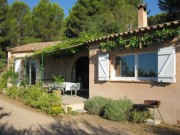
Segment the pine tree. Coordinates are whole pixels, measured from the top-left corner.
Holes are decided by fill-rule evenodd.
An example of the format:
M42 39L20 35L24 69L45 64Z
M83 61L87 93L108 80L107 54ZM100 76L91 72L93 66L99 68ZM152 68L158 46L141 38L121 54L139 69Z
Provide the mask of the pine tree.
M134 2L135 3L130 3L130 1L122 0L116 1L118 0L110 0L112 1L107 0L103 0L103 3L104 7L103 11L100 15L94 16L90 24L87 25L87 29L91 31L90 33L95 33L96 31L100 31L101 34L104 35L121 32L129 30L137 27L137 6L138 4ZM93 29L91 26L92 24L93 26L95 22L96 29ZM96 24L97 22L97 26ZM139 1L140 3L140 0Z
M158 4L160 9L163 11L167 12L166 20L168 21L179 20L180 18L180 1L178 0L158 0Z
M9 27L8 36L9 39L11 43L11 47L18 46L24 44L24 40L25 40L30 37L33 36L33 31L31 15L30 9L28 5L23 2L17 1L15 1L10 7L9 13L8 16L8 23L7 23Z
M167 13L165 11L164 13L156 14L158 15L148 17L148 25L150 26L163 23L167 23L166 22Z
M6 24L7 24L7 21L8 15L7 15L9 10L9 6L7 2L7 0L0 0L0 4L1 2L0 7L0 72L2 72L3 68L3 66L4 68L7 62L6 58L7 59L6 47L7 49L9 44L7 37L7 34L8 28Z
M100 35L104 35L108 34L115 33L127 30L129 26L133 28L137 27L137 7L138 3L142 2L142 0L136 0L134 1L128 0L79 0L77 2L72 9L70 13L69 17L67 21L67 28L66 33L68 37L78 37L82 35L84 33L92 35L93 34Z
M63 18L64 16L64 12L62 8L56 3L50 3L49 0L40 0L38 4L33 10L33 15L34 27L36 39L37 38L41 39L41 41L50 41L59 40L60 36L60 32Z
M91 19L91 17L100 13L101 13L102 9L102 3L100 1L102 0L78 0L70 12L69 15L67 22L67 26L66 35L69 37L78 37L80 33L86 29L85 23L86 21Z

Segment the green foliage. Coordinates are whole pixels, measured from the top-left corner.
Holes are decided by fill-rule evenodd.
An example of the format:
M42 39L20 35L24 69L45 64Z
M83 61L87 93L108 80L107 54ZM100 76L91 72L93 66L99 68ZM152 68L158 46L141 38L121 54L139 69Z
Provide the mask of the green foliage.
M166 20L167 21L179 20L180 18L180 5L179 0L158 0L158 5L161 10L166 12L167 13Z
M142 105L134 105L133 110L132 108L131 114L129 120L130 121L136 123L143 123L146 119L151 117L150 111L149 110L146 106Z
M6 95L12 98L17 99L18 99L18 88L16 87L11 88L13 87L7 89L9 90L6 91Z
M29 6L23 2L17 1L15 1L10 7L8 14L8 20L7 24L9 28L8 33L8 39L9 39L11 43L11 47L19 46L20 45L24 44L23 39L24 41L24 38L32 37L33 35L33 28L31 14Z
M118 39L114 41L107 41L103 43L100 44L100 49L103 49L108 51L110 50L121 49L127 47L133 48L137 48L146 47L155 43L160 43L173 38L179 35L180 31L180 27L176 28L178 29L166 28L165 28L161 30L157 30L152 33L148 34L147 33L140 37L135 36L124 39L123 37L116 38Z
M71 113L72 112L72 108L71 107L67 107L67 113Z
M116 45L115 42L107 40L106 43L100 43L100 49L107 49L105 50L109 51L114 49Z
M154 40L159 42L163 42L168 39L172 39L173 37L177 36L178 33L176 33L178 32L173 29L162 29L162 31L155 31L153 36Z
M68 20L66 22L67 29L66 30L66 35L69 37L78 37L81 32L85 30L85 25L84 27L85 21L86 20L87 20L92 16L99 13L102 9L102 7L99 0L95 0L91 1L87 0L78 0L74 6L71 10L69 14Z
M67 113L73 115L78 115L78 112L77 111L73 111L71 107L67 107Z
M7 54L6 50L9 45L9 43L7 39L8 28L7 23L9 9L7 0L0 0L0 73L2 73L6 65L7 61L6 58L7 60Z
M102 113L102 109L105 105L106 104L112 101L109 99L97 96L96 97L90 98L85 102L84 107L90 114L100 115Z
M129 47L134 48L140 47L139 46L139 41L137 37L136 36L132 37L129 41L128 39Z
M48 0L40 0L37 6L35 6L32 13L34 25L35 37L39 39L41 39L41 41L55 41L59 40L61 27L63 18L64 17L64 13L62 8L57 4L59 3L52 3Z
M112 101L106 104L103 108L103 117L110 120L116 121L120 121L125 122L123 121L128 121L130 114L130 110L132 109L133 105L132 101L131 100L123 99L122 100Z
M148 17L148 26L151 26L159 24L166 23L167 22L166 19L167 13L159 13L161 14L156 14L158 15Z
M118 48L121 49L125 47L127 45L126 40L125 40L121 37L119 37L116 42L117 42L118 46L119 44Z
M66 22L67 29L66 30L66 35L69 37L80 37L82 32L83 33L87 33L91 35L106 35L108 34L121 32L127 30L127 29L130 24L131 28L135 28L137 25L137 12L133 12L137 10L137 6L142 0L129 1L125 0L110 0L112 1L106 0L95 0L91 1L87 0L78 0L72 9L68 18Z
M63 111L61 101L61 97L58 96L52 93L47 93L42 89L39 87L35 86L31 86L31 87L24 88L20 88L16 87L8 88L5 93L8 96L12 98L17 99L22 101L26 104L32 107L40 110L45 112L50 115L55 116L56 116L61 113L63 113Z
M53 75L53 78L54 82L59 83L61 83L65 81L65 80L61 75L57 76Z
M0 82L0 88L2 89L6 87L7 86L7 82L8 83L14 84L16 79L18 78L18 73L14 72L14 70L12 69L10 69L6 71L2 74Z
M88 49L88 48L85 44L87 41L95 37L89 36L91 37L85 36L81 38L76 38L68 39L64 41L63 42L58 44L54 46L48 47L40 51L37 51L33 54L36 55L37 55L48 52L53 52L50 54L55 54L63 56L71 56L78 53L83 51L87 51Z
M34 8L32 12L31 11L28 5L23 2L18 0L14 1L11 5L8 5L8 1L6 0L0 0L0 69L3 69L7 63L7 49L10 48L34 42L54 41L60 39L60 34L63 32L60 32L63 18L64 16L63 9L56 3L52 3L48 1L50 0L43 0L39 1L39 4L35 7Z
M139 111L135 109L135 111L134 109L131 113L131 117L130 121L134 122L135 123L143 123L148 117L149 119L151 115L150 114L149 110L143 111Z
M149 110L147 107L138 105L137 107L135 104L134 106L132 101L126 98L118 100L114 100L97 96L96 97L90 98L85 102L84 107L90 114L100 115L105 118L109 120L118 121L122 122L129 121L135 123L141 123L145 121L146 119L151 117L151 115ZM70 107L68 111L72 111Z

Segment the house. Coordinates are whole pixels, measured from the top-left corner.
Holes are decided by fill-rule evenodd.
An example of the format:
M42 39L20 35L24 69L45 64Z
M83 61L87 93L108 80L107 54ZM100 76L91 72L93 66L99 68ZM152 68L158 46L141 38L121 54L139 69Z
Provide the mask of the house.
M143 104L145 100L156 100L160 101L159 109L165 123L176 124L180 119L180 103L179 99L180 95L180 68L178 68L180 65L180 39L179 35L173 36L174 35L173 31L177 29L180 25L180 20L152 26L147 26L147 20L146 5L140 5L138 8L138 29L94 39L93 39L86 42L83 44L89 47L89 51L85 51L77 54L70 58L63 56L55 56L46 54L42 55L44 57L29 58L30 63L28 70L26 70L29 80L29 84L33 84L40 78L36 77L32 77L34 73L38 74L38 65L43 65L43 69L41 71L41 79L46 80L52 79L52 75L62 75L66 81L76 81L81 80L83 89L89 89L89 97L100 96L116 99L127 97L137 104ZM30 50L22 51L26 49L20 47L9 49L8 54L9 62L12 58L16 59L15 70L21 74L23 70L19 70L20 61L25 60L25 57L30 55L35 51L33 45ZM106 43L114 43L118 39L120 47L115 47L112 49L107 48ZM36 68L33 67L34 58L37 61ZM155 117L161 118L156 110L155 111ZM100 45L102 48L105 43L105 49L100 49Z
M39 58L32 58L32 55L33 57L35 51L38 51L50 46L53 46L61 42L59 41L55 42L48 42L36 43L32 43L20 46L13 48L8 49L8 67L11 67L14 63L14 70L19 73L19 76L17 80L16 84L19 85L25 82L26 80L26 84L31 85L35 84L41 78L40 71L40 63Z

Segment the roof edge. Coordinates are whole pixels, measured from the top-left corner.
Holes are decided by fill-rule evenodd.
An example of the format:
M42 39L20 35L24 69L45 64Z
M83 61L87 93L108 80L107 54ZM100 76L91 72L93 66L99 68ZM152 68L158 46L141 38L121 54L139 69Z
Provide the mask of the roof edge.
M180 20L176 20L176 21L169 22L156 25L152 26L143 27L139 28L129 31L121 32L122 33L112 34L107 36L99 37L101 38L92 39L86 42L88 44L94 43L95 42L99 42L105 40L116 38L120 36L129 36L135 34L139 34L145 32L149 32L149 31L161 29L170 27L179 26L180 26Z

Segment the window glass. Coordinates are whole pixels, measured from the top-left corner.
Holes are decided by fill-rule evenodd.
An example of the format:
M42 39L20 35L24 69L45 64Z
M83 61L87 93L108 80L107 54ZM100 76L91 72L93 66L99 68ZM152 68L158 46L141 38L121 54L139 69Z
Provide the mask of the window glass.
M138 77L157 77L157 69L158 71L157 66L158 68L157 63L157 53L148 53L144 54L138 54Z
M134 71L135 63L135 56L133 55L128 55L126 56L120 56L116 57L116 62L115 69L116 77L134 77L135 75L135 69Z

